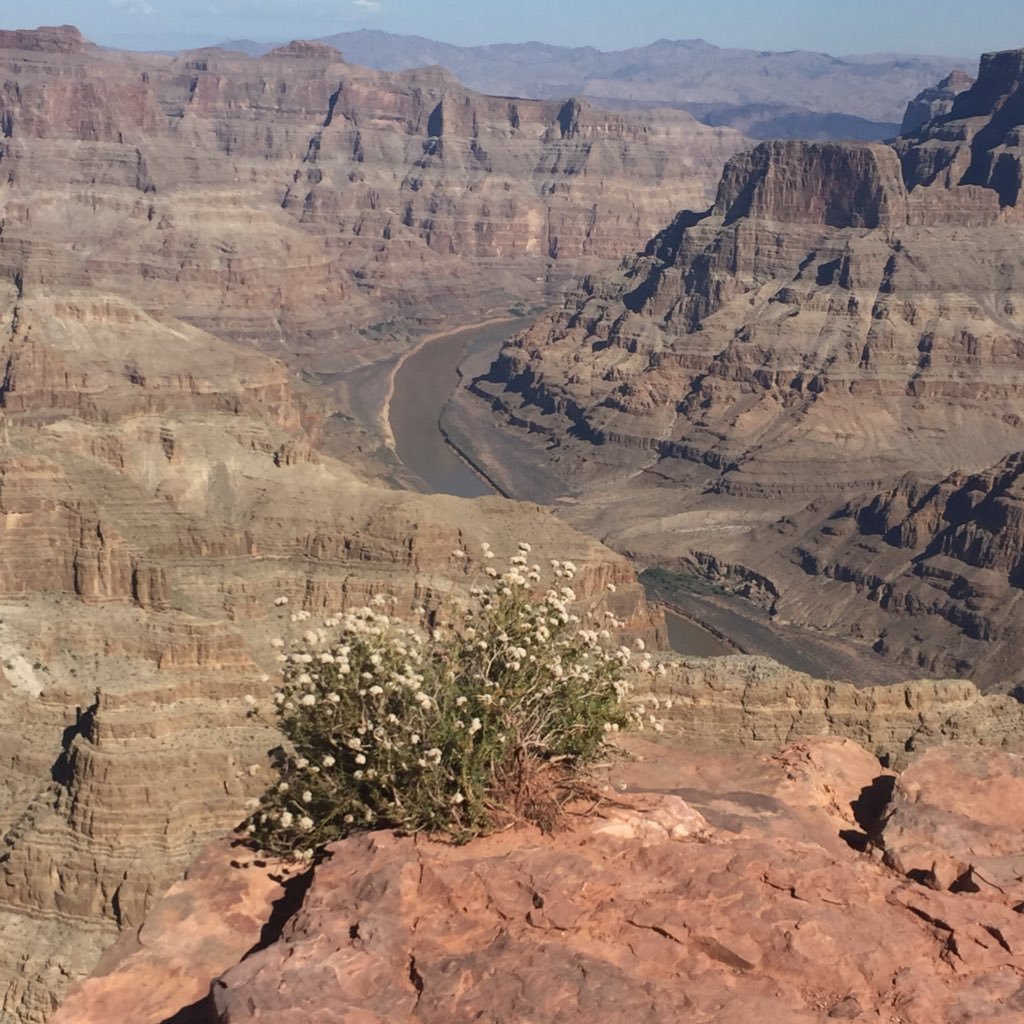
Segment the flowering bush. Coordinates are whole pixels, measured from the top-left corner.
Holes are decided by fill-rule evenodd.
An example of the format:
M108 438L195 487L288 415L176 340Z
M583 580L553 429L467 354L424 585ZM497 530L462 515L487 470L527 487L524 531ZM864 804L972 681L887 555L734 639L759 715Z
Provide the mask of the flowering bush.
M469 605L448 608L428 629L409 628L387 615L388 598L308 630L289 651L279 639L283 684L273 699L278 725L291 744L281 763L281 781L263 796L248 823L248 832L264 850L309 858L324 844L359 829L386 827L402 830L445 832L462 841L517 816L544 824L573 780L600 756L608 734L639 718L627 703L630 650L613 646L608 628L584 628L570 608L576 597L569 585L576 570L572 563L551 562L556 585L535 601L531 593L541 579L539 566L528 566L529 545L523 543L503 574L486 564L481 585L471 588ZM494 557L489 545L484 545L485 564ZM621 625L606 611L609 626ZM293 620L309 620L302 611Z

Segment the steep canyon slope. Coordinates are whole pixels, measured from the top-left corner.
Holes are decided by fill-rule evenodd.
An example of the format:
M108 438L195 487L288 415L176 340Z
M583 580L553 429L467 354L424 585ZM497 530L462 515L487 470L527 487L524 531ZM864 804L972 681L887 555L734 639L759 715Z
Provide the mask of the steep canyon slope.
M246 718L246 693L269 694L276 665L268 640L285 628L292 608L320 616L366 603L378 592L395 597L397 615L442 603L470 579L454 549L476 550L485 538L505 552L528 534L540 557L568 557L587 567L576 589L611 601L639 632L653 636L658 626L628 563L536 508L490 498L475 502L405 493L366 484L353 470L315 449L316 425L283 363L170 318L159 321L128 301L72 293L56 298L21 299L8 287L0 326L5 374L0 474L0 1019L30 1022L45 1020L67 982L87 970L120 929L130 929L205 840L238 823L247 797L263 789L268 750L279 742L265 726ZM274 608L278 596L291 598L284 610Z
M0 33L0 836L0 1021L40 1022L120 931L132 928L205 840L236 824L261 778L275 734L246 716L245 693L268 691L276 664L267 642L295 607L320 616L386 592L402 614L439 604L469 578L451 551L489 540L501 551L528 533L540 557L568 557L587 567L577 590L612 601L634 629L653 637L659 627L627 562L535 507L408 494L368 484L357 468L374 439L350 428L350 466L320 452L338 408L313 371L344 374L366 363L393 361L405 338L387 320L435 321L457 309L464 316L540 297L561 266L600 265L636 244L685 196L698 197L738 138L671 113L659 122L599 112L584 103L496 99L469 93L439 68L401 76L353 67L327 46L295 43L259 61L212 51L175 58L102 52L69 28ZM274 615L278 595L293 602Z
M337 406L297 367L327 375L394 358L402 339L380 323L397 318L436 319L458 308L473 313L542 296L549 277L619 258L681 205L702 205L705 183L740 140L676 115L663 122L601 113L580 102L531 102L472 95L437 68L400 76L353 67L322 46L295 43L259 61L211 51L176 58L100 52L70 29L0 34L0 784L0 1021L39 1024L120 932L130 933L203 842L237 823L248 797L261 790L273 733L246 715L245 693L268 693L275 664L267 638L289 627L292 608L321 616L388 593L400 614L439 605L471 578L454 551L488 541L503 550L527 534L540 557L568 557L587 567L575 588L584 599L609 601L634 631L653 637L659 628L627 561L534 506L405 494L366 482L357 470L319 450ZM990 737L1006 707L964 685L907 691L928 710L906 725L908 735ZM817 683L808 699L832 710L846 699L857 728L862 697ZM747 706L741 667L735 670L730 697ZM786 729L787 691L783 683L773 728ZM743 716L720 737L747 740Z
M754 526L784 521L778 533L812 501L822 517L852 496L894 485L909 471L933 483L953 472L977 473L1024 447L1024 203L1023 199L1024 50L984 56L977 83L954 99L951 111L891 145L768 142L728 162L711 210L682 213L616 275L586 277L558 310L507 345L477 390L515 423L547 439L550 458L579 498L564 514L649 561L698 560L722 581L751 569L772 580L777 567L773 546ZM1011 515L1001 513L985 528L998 534L992 544L941 543L947 560L970 547L965 563L991 575L982 587L1005 628L990 630L970 618L975 597L959 576L915 568L932 597L876 602L868 619L832 606L819 574L784 592L773 610L859 637L901 658L941 672L975 672L985 684L1010 685L1019 679L1002 655L989 662L981 647L995 639L1008 654L1024 633L1024 622L1007 599L1018 591L1012 554L995 553L1019 544ZM877 590L897 565L863 566L854 538L848 547L853 567L829 574ZM928 629L911 621L923 604L940 604L947 626L927 638ZM911 637L887 643L882 619L904 607ZM917 565L922 548L911 542L905 557Z
M353 330L401 316L427 318L536 301L559 264L601 265L638 246L680 205L700 203L726 157L743 144L735 132L707 128L679 111L640 116L610 114L573 99L543 102L490 97L470 92L440 67L399 74L373 71L346 63L339 52L323 44L291 43L258 60L214 50L169 57L101 51L69 27L0 35L0 153L4 181L0 270L25 293L72 285L139 299L150 312L165 311L219 335L255 342L279 354L326 345L373 348Z

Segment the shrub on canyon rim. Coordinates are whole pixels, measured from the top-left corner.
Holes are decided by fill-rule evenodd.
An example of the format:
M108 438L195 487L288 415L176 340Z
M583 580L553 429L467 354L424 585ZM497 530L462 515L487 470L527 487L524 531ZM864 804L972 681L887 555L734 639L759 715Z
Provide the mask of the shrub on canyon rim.
M280 639L283 683L273 699L277 723L291 744L281 763L281 781L264 795L248 823L248 833L266 851L309 859L323 845L356 830L378 828L446 833L461 841L518 817L549 826L562 798L601 755L609 733L642 720L645 711L628 701L631 651L613 645L606 625L620 625L610 612L590 629L570 610L576 596L568 585L577 570L570 562L551 562L555 585L535 601L532 593L542 577L538 566L528 564L529 545L523 543L503 574L492 567L490 545L484 545L480 585L471 588L468 603L442 609L429 631L404 626L387 615L388 598L310 629L286 652ZM299 612L292 621L307 621L309 613Z

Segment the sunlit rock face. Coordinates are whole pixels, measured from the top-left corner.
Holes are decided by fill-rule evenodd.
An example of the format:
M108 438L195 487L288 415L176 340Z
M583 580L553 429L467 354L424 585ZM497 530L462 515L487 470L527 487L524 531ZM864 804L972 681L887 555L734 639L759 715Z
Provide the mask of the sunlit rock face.
M168 310L205 329L270 346L344 342L344 329L407 314L428 318L542 297L546 280L582 268L613 265L683 205L705 205L725 159L744 144L731 130L707 128L685 113L611 114L577 100L535 101L488 97L467 90L440 67L393 74L347 64L339 52L323 44L293 43L256 60L211 49L172 58L101 51L71 29L5 33L0 39L0 151L4 165L3 218L0 270L28 294L73 284L140 299L150 311Z
M710 211L682 213L615 275L585 277L563 305L506 346L478 390L515 423L557 442L553 463L581 497L566 515L651 561L707 559L770 579L779 594L778 615L863 640L895 658L941 675L977 673L985 685L1014 685L1007 658L1019 639L1015 569L989 563L993 550L1014 547L1013 516L978 528L1000 534L992 544L938 539L939 525L968 530L933 501L936 530L898 551L883 545L816 540L824 555L802 559L807 572L792 572L790 542L815 515L822 521L855 496L880 494L912 471L925 488L953 474L1002 474L993 464L1024 447L1024 222L1021 199L1024 50L983 56L977 83L955 95L949 111L892 144L768 142L729 160ZM983 581L939 560L935 541L944 557L997 574ZM846 597L855 592L873 606L859 613ZM915 617L934 614L934 632ZM918 581L893 579L906 571Z
M137 944L115 950L102 970L73 993L54 1019L57 1024L99 1024L131 1010L142 1024L157 1024L185 1013L197 1024L273 1019L284 1024L311 1024L325 1017L378 1022L409 1019L440 1023L456 1019L659 1022L666 1018L735 1024L751 1018L781 1024L874 1020L895 1013L908 1024L975 1018L1010 1024L1021 1014L1016 971L1021 954L1020 883L1012 864L1020 849L1022 758L1004 752L957 747L929 751L897 777L880 769L876 758L848 739L797 741L769 755L714 756L650 745L637 748L644 760L612 769L613 798L549 836L520 827L461 846L378 833L334 843L325 862L281 893L279 867L248 863L224 844L213 845L148 918ZM231 914L217 914L229 893L236 901ZM275 896L280 913L261 931Z

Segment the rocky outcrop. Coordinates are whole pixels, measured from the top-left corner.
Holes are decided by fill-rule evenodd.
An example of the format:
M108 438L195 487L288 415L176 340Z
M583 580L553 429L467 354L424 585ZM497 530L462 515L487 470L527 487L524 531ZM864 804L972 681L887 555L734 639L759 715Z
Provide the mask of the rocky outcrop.
M978 749L952 747L929 750L897 779L893 795L876 829L880 846L884 849L886 863L906 876L916 878L939 891L969 891L982 899L1018 906L1024 899L1024 886L1015 865L1021 854L1020 829L1024 795L1024 757L995 755ZM962 826L966 820L973 824L969 831Z
M952 110L956 97L974 84L974 79L963 70L955 69L938 83L923 90L909 102L900 127L900 135L911 135L923 127L926 123L949 114Z
M173 885L147 915L141 927L128 933L106 952L90 978L77 988L74 1000L50 1018L51 1024L78 1024L103 1018L131 1020L135 1024L161 1024L176 1017L182 1022L195 1021L206 1004L211 982L248 954L270 943L288 913L301 899L304 881L288 864L253 865L250 852L233 848L229 840L211 843L189 867L183 879Z
M0 50L23 51L54 54L67 54L96 49L94 45L89 43L74 26L64 25L59 27L47 26L32 30L0 30Z
M800 736L838 736L857 742L889 766L902 767L924 749L954 743L1017 751L1024 750L1024 705L1010 695L984 695L968 680L915 680L900 684L860 687L849 683L823 682L762 657L734 656L712 659L684 659L666 663L666 673L650 691L654 705L667 730L698 749L746 749L769 750Z
M898 161L890 147L826 143L775 142L763 144L748 153L737 156L726 165L711 215L722 218L723 227L742 219L773 221L796 225L826 226L840 229L891 228L908 222L907 194Z
M1021 1013L1016 978L1024 951L1012 894L968 884L937 888L913 869L889 866L907 830L907 797L927 800L938 831L930 839L936 857L965 843L978 848L999 830L1019 858L1020 803L974 805L962 799L982 780L1016 777L1016 760L1004 754L956 751L975 758L972 782L944 798L941 793L955 757L925 757L896 781L849 740L797 743L771 757L703 757L647 746L641 762L612 770L616 794L554 836L515 830L458 847L377 833L340 842L314 871L294 915L246 958L214 980L207 1000L188 1007L196 1024L262 1019L301 1024L324 1016L371 1021L494 1019L692 1021L876 1021L896 1014L908 1024L984 1019L1008 1024ZM215 870L179 886L168 914L159 909L143 932L148 946L74 992L56 1019L66 1024L91 1024L126 1011L139 987L170 996L167 980L181 978L186 987L179 997L147 1002L148 1020L172 1019L210 976L197 934L205 915L181 922L179 907L215 905ZM222 853L220 875L237 889L261 868L232 866ZM161 954L169 930L182 938L172 955ZM247 903L237 929L239 939L252 933Z

